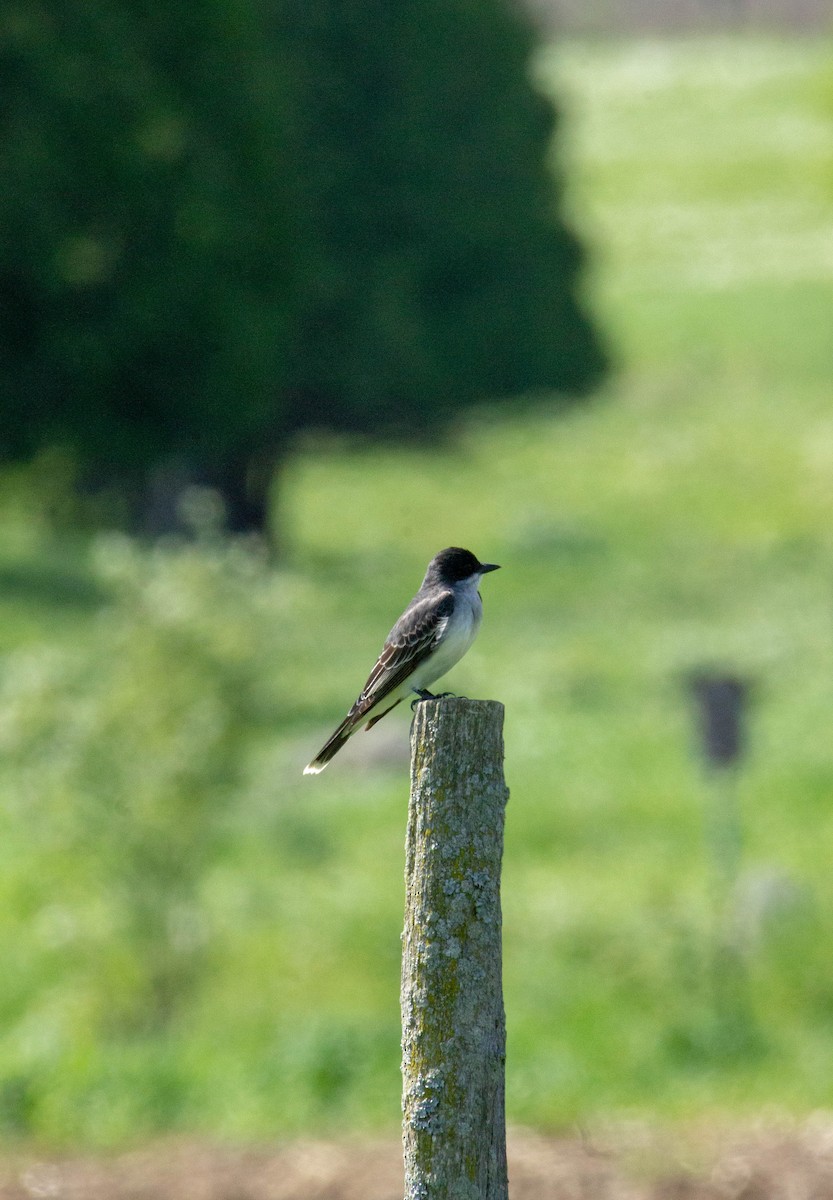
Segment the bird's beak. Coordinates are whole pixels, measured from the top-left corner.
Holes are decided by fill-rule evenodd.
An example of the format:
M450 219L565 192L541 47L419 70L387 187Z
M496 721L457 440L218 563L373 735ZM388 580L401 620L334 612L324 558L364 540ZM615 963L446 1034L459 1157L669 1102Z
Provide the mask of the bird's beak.
M501 568L499 564L481 564L480 569L480 573L484 574Z

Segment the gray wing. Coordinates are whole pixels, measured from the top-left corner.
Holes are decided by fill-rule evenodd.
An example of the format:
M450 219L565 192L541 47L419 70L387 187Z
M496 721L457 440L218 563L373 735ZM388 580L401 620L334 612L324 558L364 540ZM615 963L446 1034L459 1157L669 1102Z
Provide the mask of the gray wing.
M348 719L361 717L402 684L419 664L432 652L454 609L454 594L449 590L438 599L415 599L391 631L383 649L361 693L348 715Z

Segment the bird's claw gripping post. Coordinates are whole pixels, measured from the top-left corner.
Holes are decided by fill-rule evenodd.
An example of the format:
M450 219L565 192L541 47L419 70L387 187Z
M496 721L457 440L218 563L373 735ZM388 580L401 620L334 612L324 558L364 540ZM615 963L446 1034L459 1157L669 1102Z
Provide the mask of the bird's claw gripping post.
M440 699L455 696L454 692L445 692L437 694L432 693L426 689L414 689L416 693L416 698L411 703L411 711L414 711L416 705L422 701Z

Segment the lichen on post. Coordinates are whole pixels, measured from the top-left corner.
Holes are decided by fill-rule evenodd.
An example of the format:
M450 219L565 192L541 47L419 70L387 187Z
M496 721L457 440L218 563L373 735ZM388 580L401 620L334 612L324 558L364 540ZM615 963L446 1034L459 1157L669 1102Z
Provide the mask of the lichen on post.
M505 805L509 794L503 776L502 704L454 697L421 702L416 706L412 732L411 787L406 848L406 900L401 993L405 1200L507 1200L504 1093L505 1075L505 1022L502 992L500 883Z

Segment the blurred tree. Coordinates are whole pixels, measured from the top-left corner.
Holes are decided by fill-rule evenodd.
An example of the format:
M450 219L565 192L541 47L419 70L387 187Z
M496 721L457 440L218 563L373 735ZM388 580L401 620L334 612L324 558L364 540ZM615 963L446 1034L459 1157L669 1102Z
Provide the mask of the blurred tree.
M255 4L233 0L207 0L185 8L118 0L31 0L5 9L0 21L0 195L3 451L8 458L26 456L44 444L66 445L76 452L88 483L111 485L143 504L146 480L160 465L181 462L229 481L232 516L247 523L263 521L262 504L245 513L245 475L256 449L266 450L272 426L280 428L286 334L292 314L290 252L292 229L283 79Z
M582 257L577 240L557 217L559 187L549 164L554 122L552 106L534 91L527 76L533 38L513 5L501 0L423 0L413 5L389 5L380 0L323 0L314 6L285 0L285 34L307 70L300 81L300 159L316 263L305 274L304 309L293 348L292 381L302 400L303 420L355 432L434 433L450 421L461 404L545 389L574 397L597 384L605 363L597 338L575 294Z
M469 402L545 389L575 396L589 390L604 369L603 354L575 294L581 255L576 240L556 218L557 189L547 165L554 115L526 79L532 37L504 0L423 0L409 7L345 0L306 5L297 0L203 0L187 9L123 0L31 0L8 6L0 18L0 301L2 454L19 460L45 445L67 445L92 483L113 484L164 523L164 494L190 479L216 486L225 496L231 529L264 526L269 478L299 429L320 427L379 436L436 434Z

